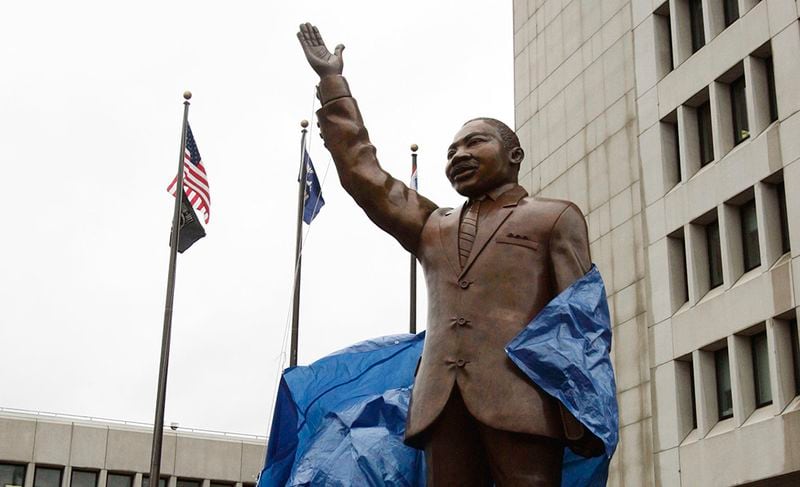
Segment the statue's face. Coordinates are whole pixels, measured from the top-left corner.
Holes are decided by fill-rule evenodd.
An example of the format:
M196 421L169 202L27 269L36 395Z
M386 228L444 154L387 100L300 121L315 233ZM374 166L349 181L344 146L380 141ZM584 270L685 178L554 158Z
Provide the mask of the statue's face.
M517 168L521 160L521 149L518 154L514 151L507 151L504 147L501 136L494 126L482 120L477 120L465 124L455 136L453 142L448 149L447 156L446 175L454 189L461 195L469 197L477 197L485 194L493 189L508 183L517 181Z

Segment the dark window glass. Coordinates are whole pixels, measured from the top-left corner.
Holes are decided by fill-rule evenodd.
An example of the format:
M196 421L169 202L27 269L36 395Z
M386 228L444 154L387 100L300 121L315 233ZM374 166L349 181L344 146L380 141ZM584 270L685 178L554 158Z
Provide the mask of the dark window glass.
M796 395L800 395L800 344L798 338L798 327L797 320L793 319L790 323L791 334L793 363L794 371L795 393Z
M733 411L732 394L730 373L728 349L724 348L715 352L715 363L718 410L718 418L721 420L729 418L733 416Z
M755 200L751 200L740 207L740 213L745 272L757 267L761 264L759 250L759 246L757 222Z
M197 480L189 479L180 479L180 477L177 481L177 487L200 487L201 485L201 481Z
M724 0L723 2L724 10L725 26L728 27L739 18L738 0Z
M38 466L35 468L34 479L34 487L61 487L62 471L60 468Z
M211 481L210 483L210 487L233 487L233 484L228 483Z
M679 242L680 244L681 258L682 260L681 265L681 269L684 271L682 276L683 280L682 284L683 284L682 292L683 292L682 298L684 303L689 301L688 284L688 269L686 255L685 241L681 239Z
M742 75L730 85L731 105L733 122L734 136L734 144L738 144L749 137L749 131L746 102L745 85L745 79Z
M709 288L712 289L723 284L722 258L721 253L719 227L718 221L714 221L706 226L706 235L708 251L709 275Z
M772 395L770 379L768 349L766 331L755 335L751 339L751 345L755 393L756 407L761 407L772 404Z
M107 477L107 487L132 487L133 479L131 475L127 474L109 473Z
M78 470L73 470L71 474L71 478L70 487L97 487L97 479L98 477L97 472Z
M149 487L149 475L143 475L142 480L142 487ZM167 478L162 476L159 480L159 487L166 487L167 482Z
M765 59L766 71L767 71L768 91L770 115L770 121L772 122L778 120L778 112L774 73L774 67L772 57Z
M693 367L693 363L689 361L689 373L691 402L692 424L693 429L697 429L697 412L695 395L694 372Z
M782 252L786 253L790 251L789 233L785 191L785 186L783 182L778 184L776 189L779 202L779 213L781 233Z
M0 487L22 487L24 484L26 469L25 465L10 464L0 463Z
M709 102L706 102L696 108L699 135L698 133L700 147L701 167L713 161L714 155L711 119Z
M673 47L673 41L671 31L671 26L670 17L666 15L667 27L668 48L669 54L669 69L670 71L674 70Z
M689 0L689 8L691 32L692 47L693 53L700 49L705 43L705 38L703 22L703 12L701 0Z

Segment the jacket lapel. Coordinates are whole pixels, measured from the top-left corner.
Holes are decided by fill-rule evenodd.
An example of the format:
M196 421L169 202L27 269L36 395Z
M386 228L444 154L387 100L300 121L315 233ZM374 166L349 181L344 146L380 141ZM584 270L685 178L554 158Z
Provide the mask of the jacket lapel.
M483 216L479 216L479 220L476 239L469 257L466 264L459 274L459 280L467 273L471 266L499 228L512 214L520 199L526 196L527 192L521 186L517 186L499 196L496 201L492 202L492 210ZM455 251L456 263L458 263L458 253L457 249L458 243L457 229L456 231L455 242Z
M448 210L439 221L440 242L447 260L456 276L460 274L460 268L458 250L458 233L460 217L463 208L463 204L456 208Z

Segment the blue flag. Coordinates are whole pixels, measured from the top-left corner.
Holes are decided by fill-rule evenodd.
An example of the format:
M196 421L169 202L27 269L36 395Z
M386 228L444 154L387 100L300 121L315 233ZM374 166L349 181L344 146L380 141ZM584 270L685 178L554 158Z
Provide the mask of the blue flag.
M425 486L424 454L402 443L416 362L422 351L424 332L417 335L402 335L380 338L357 344L307 366L287 369L281 381L271 428L265 465L257 487L339 487L344 485ZM605 486L609 464L618 442L618 418L614 377L610 359L611 330L604 286L598 270L594 266L589 272L550 302L506 348L509 357L538 386L561 401L572 414L604 443L605 451L599 457L583 458L565 447L561 487Z
M310 224L316 216L325 203L321 193L321 186L308 152L304 148L304 154L303 159L306 166L306 175L304 199L304 204L303 219L306 224Z

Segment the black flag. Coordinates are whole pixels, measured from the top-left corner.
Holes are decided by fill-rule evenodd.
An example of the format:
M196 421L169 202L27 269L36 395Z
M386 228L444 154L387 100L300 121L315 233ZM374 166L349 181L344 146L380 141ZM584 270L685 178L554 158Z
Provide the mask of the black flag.
M179 231L178 252L182 253L186 250L198 240L206 236L206 233L185 193L182 190L182 199L181 212L179 224Z

